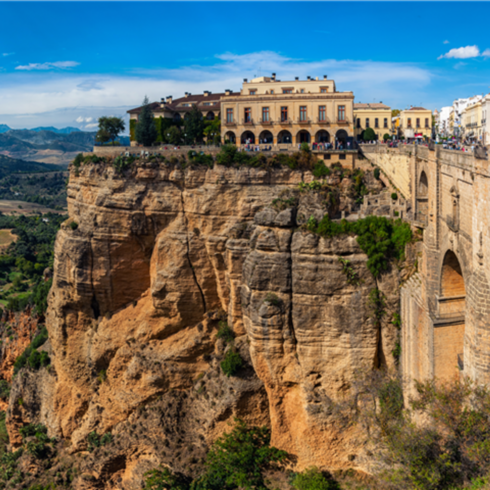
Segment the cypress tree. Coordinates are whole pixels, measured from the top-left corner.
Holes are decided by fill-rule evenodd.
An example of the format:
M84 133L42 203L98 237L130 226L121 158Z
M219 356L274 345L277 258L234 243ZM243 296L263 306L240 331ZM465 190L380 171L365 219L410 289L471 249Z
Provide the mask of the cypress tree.
M142 109L136 127L135 134L137 142L145 146L150 146L154 143L158 136L155 122L153 114L150 107L148 98L145 96Z
M203 118L202 112L198 109L196 105L193 105L192 109L186 116L184 120L184 132L186 135L186 143L201 143L203 140L205 124Z

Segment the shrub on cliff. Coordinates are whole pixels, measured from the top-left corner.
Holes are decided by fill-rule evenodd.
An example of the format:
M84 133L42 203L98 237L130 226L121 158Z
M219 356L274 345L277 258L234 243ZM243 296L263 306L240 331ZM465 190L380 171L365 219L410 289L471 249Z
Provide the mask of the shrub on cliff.
M189 490L191 483L191 479L180 473L172 473L169 469L165 467L161 469L155 469L145 473L145 481L144 490Z
M226 433L215 441L207 455L205 465L206 469L203 475L192 483L191 490L233 490L238 488L249 490L266 490L264 475L265 471L275 467L286 460L287 456L286 452L270 446L270 430L266 427L254 427L248 428L244 421L237 419L236 424L230 433Z
M307 223L307 229L322 236L332 237L344 234L353 234L357 235L357 241L361 249L365 252L368 257L367 266L374 277L378 277L383 271L387 270L391 259L404 259L405 247L412 239L412 234L410 225L399 220L390 220L384 217L369 216L351 223L343 219L341 222L333 222L327 214L323 218L318 224L315 220Z
M238 352L234 351L233 349L229 349L220 365L224 374L228 377L235 375L238 371L243 365L243 360Z
M404 407L400 380L386 378L383 382L378 383L375 396L379 401L378 408L372 410L370 416L372 435L378 444L382 444L382 454L386 467L385 476L394 488L408 489L447 490L466 487L473 481L478 482L490 472L490 391L484 386L478 386L471 381L466 379L453 381L445 384L440 381L415 382L416 396Z
M340 490L338 483L329 476L328 478L316 467L311 467L300 473L295 474L292 479L291 484L297 490Z

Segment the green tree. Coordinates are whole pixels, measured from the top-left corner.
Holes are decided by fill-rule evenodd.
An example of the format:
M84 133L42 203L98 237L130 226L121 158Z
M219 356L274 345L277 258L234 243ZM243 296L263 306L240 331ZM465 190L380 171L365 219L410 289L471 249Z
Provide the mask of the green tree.
M212 144L216 145L220 143L221 139L221 123L220 118L216 117L211 121L205 121L204 135L206 139L207 144Z
M112 116L110 117L104 116L99 118L99 130L96 137L97 141L103 143L109 141L111 141L113 145L115 140L120 133L124 131L125 125L123 119L118 117Z
M145 96L142 107L136 127L135 131L135 135L137 142L145 146L151 146L156 140L158 136L155 122L153 113L150 106L148 98Z
M326 478L320 470L316 467L311 467L295 475L292 481L292 486L298 490L335 490L340 489L339 485L334 480Z
M364 141L371 141L376 140L376 135L373 129L371 128L367 128L363 133L363 137Z
M392 117L395 117L399 115L401 111L397 109L392 109L391 114Z
M184 119L184 123L185 143L191 144L200 143L203 141L203 138L205 126L202 113L197 107L197 105L193 105L191 110Z
M383 139L385 142L391 138L389 134L387 133L386 132L383 136Z
M287 456L286 452L270 446L270 430L266 427L254 427L248 428L244 422L238 419L231 433L226 433L215 441L207 455L205 464L206 468L205 473L192 483L193 490L233 490L239 488L245 490L266 490L264 478L264 471L270 468L275 464L283 462Z
M171 126L165 130L165 138L168 143L174 145L178 145L180 144L182 139L180 129L176 126Z

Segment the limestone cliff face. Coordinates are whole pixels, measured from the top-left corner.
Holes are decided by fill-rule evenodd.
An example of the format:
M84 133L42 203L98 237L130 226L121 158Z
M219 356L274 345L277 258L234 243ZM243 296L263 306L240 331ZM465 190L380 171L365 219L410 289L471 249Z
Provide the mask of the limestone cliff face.
M48 426L51 434L71 440L72 453L86 447L88 434L94 430L101 434L109 431L122 436L117 452L97 462L102 476L104 463L116 469L105 479L107 488L139 488L142 472L163 461L189 470L188 464L161 450L159 444L166 440L172 444L172 432L157 422L149 430L159 435L159 442L142 434L138 448L126 438L136 436L142 408L166 412L162 402L180 406L177 416L188 444L198 452L199 441L211 442L236 415L252 423L271 425L274 444L294 454L298 469L313 464L331 467L352 466L363 442L356 428L340 425L330 406L346 394L356 373L384 364L391 365L396 333L387 316L381 327L373 322L368 295L375 286L387 296L387 311L394 310L398 299L396 270L376 283L364 265L367 259L352 236L326 240L297 228L310 216L337 212L353 203L351 182L336 172L328 179L337 186L336 204L327 204L324 196L311 194L295 195L299 183L313 181L312 173L285 169L179 167L155 162L140 162L120 176L110 165L87 165L71 172L68 193L69 220L64 224L56 239L54 275L46 322L51 343L53 367L46 382L53 394L49 402L38 396L14 415L9 409L8 422L40 420ZM225 346L215 339L219 320L226 320L235 332L237 345L248 366L237 378L226 378L218 368ZM359 286L349 284L337 257L348 258L361 279ZM28 380L16 384L14 398L25 397ZM197 393L201 396L204 381L207 395L198 404L189 402ZM287 198L294 195L297 205L291 206ZM371 181L371 189L377 191L378 181ZM35 404L51 408L34 411ZM271 208L276 198L284 205Z

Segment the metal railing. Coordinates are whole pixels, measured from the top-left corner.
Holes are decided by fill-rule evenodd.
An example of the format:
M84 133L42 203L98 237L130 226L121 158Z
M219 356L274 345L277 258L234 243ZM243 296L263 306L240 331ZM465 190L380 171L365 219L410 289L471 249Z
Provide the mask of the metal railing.
M245 119L242 119L242 124L245 125L254 125L253 119L251 118L247 119L243 118Z

